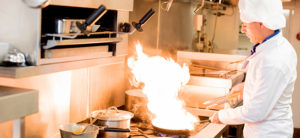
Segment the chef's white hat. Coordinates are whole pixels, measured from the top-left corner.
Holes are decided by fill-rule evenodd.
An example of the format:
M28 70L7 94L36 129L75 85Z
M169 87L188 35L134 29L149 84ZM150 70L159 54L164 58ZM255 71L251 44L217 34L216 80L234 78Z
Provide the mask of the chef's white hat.
M281 0L239 0L240 17L242 21L247 23L254 22L262 22L264 26L272 30L276 30L279 29L284 28L286 23L283 11L282 4Z

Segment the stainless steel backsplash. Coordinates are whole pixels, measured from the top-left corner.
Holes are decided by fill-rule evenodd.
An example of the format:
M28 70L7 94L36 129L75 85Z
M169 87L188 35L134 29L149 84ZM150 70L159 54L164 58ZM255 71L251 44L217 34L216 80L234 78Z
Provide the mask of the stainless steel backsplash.
M152 8L156 11L155 15L147 22L143 26L144 32L137 32L130 36L129 37L129 55L131 54L130 52L135 51L135 42L139 41L145 49L156 49L154 50L150 50L149 54L169 54L175 53L176 50L191 49L192 40L193 34L193 7L191 1L174 0L171 7L168 12L161 8L163 2L168 0L134 0L134 8L133 12L130 12L130 22L139 20L148 9Z

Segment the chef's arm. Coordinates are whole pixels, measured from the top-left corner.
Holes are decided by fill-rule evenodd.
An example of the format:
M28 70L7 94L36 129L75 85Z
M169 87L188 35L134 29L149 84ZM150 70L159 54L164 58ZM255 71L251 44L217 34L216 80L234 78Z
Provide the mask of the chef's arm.
M271 66L265 66L262 70L258 70L256 75L252 77L257 77L256 87L251 92L247 92L246 96L244 91L244 101L246 98L248 102L244 102L244 105L233 109L226 109L219 111L219 118L222 123L229 124L242 124L250 122L258 122L264 120L270 113L278 100L282 94L284 90L287 85L288 81L285 77L283 72Z

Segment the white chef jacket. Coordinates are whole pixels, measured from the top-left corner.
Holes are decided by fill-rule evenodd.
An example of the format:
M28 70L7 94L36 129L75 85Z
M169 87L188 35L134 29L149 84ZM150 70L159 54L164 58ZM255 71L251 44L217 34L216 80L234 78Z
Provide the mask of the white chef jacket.
M243 105L234 109L224 109L219 111L219 119L222 123L229 124L245 124L244 129L244 138L291 138L293 134L293 128L292 111L290 105L292 101L292 94L297 74L296 65L297 67L297 55L292 45L280 33L262 43L256 48L256 52L245 60L249 61L247 73L244 88L243 100Z

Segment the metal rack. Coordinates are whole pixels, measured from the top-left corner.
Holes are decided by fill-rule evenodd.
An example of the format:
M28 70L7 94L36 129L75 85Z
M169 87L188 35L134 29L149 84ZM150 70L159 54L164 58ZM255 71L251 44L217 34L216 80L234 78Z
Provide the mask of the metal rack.
M108 35L108 37L106 38L91 38L77 39L73 39L76 38L78 36L82 36L86 34L82 33L78 32L79 33L61 34L46 34L41 37L45 37L49 36L53 38L52 39L47 40L47 44L43 46L43 49L49 49L57 46L74 45L85 44L104 43L116 43L121 41L123 39L120 37L112 37L113 34L122 34L122 32L92 32L88 34L89 36L92 35ZM56 40L56 38L59 38L59 40Z

